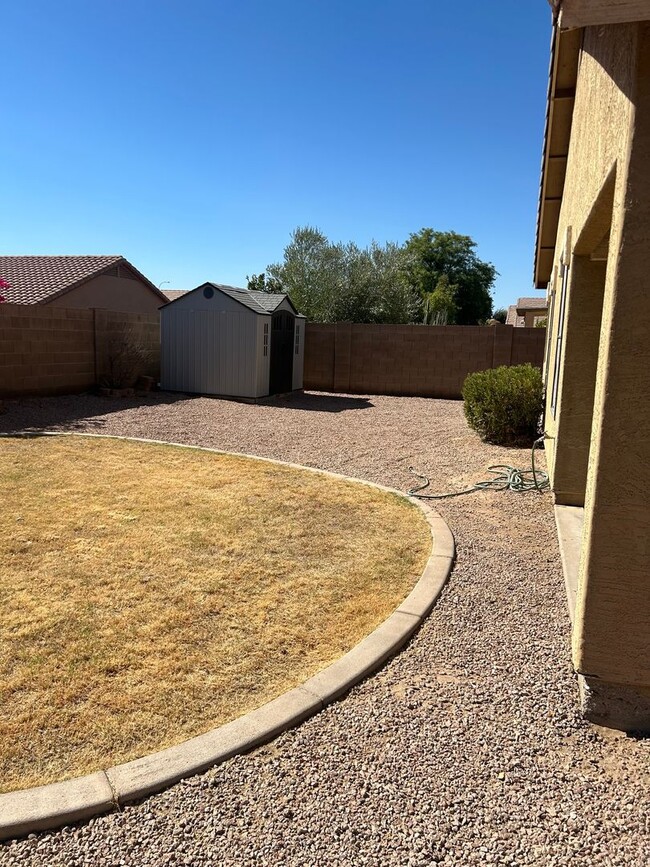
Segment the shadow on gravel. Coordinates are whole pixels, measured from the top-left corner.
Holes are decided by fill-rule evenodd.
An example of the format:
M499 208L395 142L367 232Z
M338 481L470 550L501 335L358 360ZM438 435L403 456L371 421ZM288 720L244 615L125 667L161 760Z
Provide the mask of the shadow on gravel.
M333 413L351 410L360 410L372 408L374 405L370 399L365 397L356 397L348 395L339 395L327 393L322 394L310 392L295 395L273 396L259 401L261 405L296 410L304 410L314 412L328 412Z
M4 400L0 415L0 432L7 433L26 431L35 432L54 429L94 431L99 432L105 427L107 420L103 417L111 413L151 406L170 405L178 402L194 399L194 395L151 392L118 398L101 396L90 393L43 397L36 397Z
M193 394L156 391L125 397L106 397L90 393L4 400L0 413L0 433L37 432L55 429L70 431L101 432L108 423L107 415L117 412L169 405L212 397L217 403L224 398ZM295 395L275 396L260 401L258 405L298 410L335 413L349 410L370 409L374 405L369 398L334 394L304 393Z

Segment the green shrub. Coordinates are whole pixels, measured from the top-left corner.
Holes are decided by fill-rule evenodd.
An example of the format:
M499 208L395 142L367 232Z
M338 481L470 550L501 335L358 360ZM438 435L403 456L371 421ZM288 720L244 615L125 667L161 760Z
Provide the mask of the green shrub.
M543 389L541 371L529 364L509 367L504 366L468 375L463 386L464 411L469 425L486 441L498 444L516 444L531 443L537 437L539 422L543 407Z

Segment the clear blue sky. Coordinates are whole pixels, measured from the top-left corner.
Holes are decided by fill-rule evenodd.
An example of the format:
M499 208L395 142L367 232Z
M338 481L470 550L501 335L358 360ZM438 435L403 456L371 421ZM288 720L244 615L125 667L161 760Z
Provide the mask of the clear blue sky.
M478 243L478 255L494 263L500 273L494 296L498 307L530 292L550 36L550 8L546 0L454 0L201 0L24 0L3 3L0 18L2 44L0 164L1 168L0 254L123 254L156 284L167 281L164 288L191 288L208 279L242 286L245 277L280 259L291 232L297 225L317 225L332 241L401 241L424 226L470 234Z

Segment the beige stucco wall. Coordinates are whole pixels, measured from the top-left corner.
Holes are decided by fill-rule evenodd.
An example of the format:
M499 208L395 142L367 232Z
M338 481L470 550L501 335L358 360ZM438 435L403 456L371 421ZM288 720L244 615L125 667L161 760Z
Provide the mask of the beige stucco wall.
M539 308L541 309L526 310L524 316L524 327L536 327L536 319L542 318L545 319L547 314L545 308Z
M568 237L569 271L565 334L558 404L555 418L550 409L558 322L559 280L550 332L550 370L546 418L547 446L552 482L559 502L571 502L571 497L584 497L584 521L573 637L573 660L576 668L596 690L597 720L650 730L650 401L650 308L647 303L650 285L650 24L636 24L586 28L580 64L571 143L556 251L557 269ZM603 249L598 243L605 219L611 226L606 264L592 261L589 252ZM594 409L583 401L588 394Z
M164 303L145 283L138 279L101 275L47 303L50 306L56 306L69 309L74 308L99 308L125 312L157 314L158 310Z
M579 670L616 682L650 687L650 400L650 309L647 302L650 291L650 41L650 24L639 25L637 85L632 93L636 108L634 130L618 208L619 229L614 247L611 243L607 277L612 289L605 294L594 413L596 421L593 429L585 514L584 556L581 565L582 594L577 606L577 628L574 634L574 660Z
M618 167L615 198L614 233L619 232L624 194L625 170L633 124L634 110L629 95L632 89L636 59L636 25L614 25L606 27L586 28L580 60L566 178L556 243L555 270L558 274L569 227L573 244L580 235L599 193L613 166ZM547 457L552 478L555 464L555 439L562 414L563 394L560 380L559 402L554 416L550 409L550 401L546 412ZM560 281L557 277L548 290L556 290L553 320L548 331L550 384L554 368L559 314ZM571 300L571 278L567 300L568 310Z

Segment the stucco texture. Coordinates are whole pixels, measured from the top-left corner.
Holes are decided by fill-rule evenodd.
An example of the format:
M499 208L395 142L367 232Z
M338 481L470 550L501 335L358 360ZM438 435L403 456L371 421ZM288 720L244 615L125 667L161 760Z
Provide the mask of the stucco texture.
M48 306L56 307L89 309L97 308L123 312L157 315L159 309L164 303L147 284L135 277L133 279L119 276L100 275L48 302Z
M650 308L646 302L650 288L648 257L650 253L650 25L644 23L585 28L580 58L571 141L556 247L554 316L549 331L547 431L547 456L557 502L584 506L585 514L573 640L575 670L605 684L637 688L641 705L647 699L650 686L650 446L650 408L646 397L650 384ZM569 267L557 406L554 414L551 408L559 319L562 262Z

